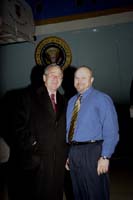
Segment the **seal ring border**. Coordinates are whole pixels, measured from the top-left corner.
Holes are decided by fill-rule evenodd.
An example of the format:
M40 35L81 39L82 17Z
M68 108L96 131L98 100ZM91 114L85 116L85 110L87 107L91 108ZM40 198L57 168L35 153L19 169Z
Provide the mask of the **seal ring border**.
M71 50L69 46L64 39L60 38L56 36L49 36L51 37L47 37L40 41L36 47L35 52L35 60L38 65L42 65L41 54L42 51L46 44L47 45L51 43L54 43L61 46L64 50L66 55L66 59L65 63L62 67L62 70L66 69L71 63L72 59L72 55Z

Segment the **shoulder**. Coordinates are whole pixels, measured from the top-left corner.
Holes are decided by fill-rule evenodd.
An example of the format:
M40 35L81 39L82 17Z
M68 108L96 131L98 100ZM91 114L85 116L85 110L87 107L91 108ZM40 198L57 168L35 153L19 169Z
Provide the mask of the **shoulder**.
M5 93L2 98L2 103L6 106L11 106L13 108L19 103L17 102L21 102L22 99L25 99L26 93L28 94L29 87L24 87L26 88L22 88L10 90Z
M28 87L22 88L19 90L18 90L17 94L16 94L18 99L21 100L22 98L23 101L30 98L32 94L33 93L32 88L31 86L26 86Z
M73 101L74 103L77 97L77 95L75 95L68 100L68 105L74 104L73 103Z
M10 94L7 95L11 97L9 98L10 102L10 106L12 104L14 107L14 109L20 108L24 106L28 107L31 101L32 97L32 88L29 86L22 88L11 91Z
M105 105L105 107L109 106L110 107L111 105L111 108L114 104L112 99L111 96L110 96L107 94L101 91L94 89L94 94L93 92L94 97L94 101L95 101L99 104L104 107Z
M67 100L65 96L63 95L65 94L61 94L58 90L57 92L57 96L56 94L57 98L57 102L64 105L65 107L67 104Z
M112 98L106 93L96 89L93 89L93 94L100 98L104 100L111 100L112 102Z

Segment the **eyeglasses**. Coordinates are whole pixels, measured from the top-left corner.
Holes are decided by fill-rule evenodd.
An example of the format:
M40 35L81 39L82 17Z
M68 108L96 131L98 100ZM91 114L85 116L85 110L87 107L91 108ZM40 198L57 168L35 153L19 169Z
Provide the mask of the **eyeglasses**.
M63 76L64 75L60 74L48 73L49 74L44 74L47 76L52 79L55 78L62 80Z

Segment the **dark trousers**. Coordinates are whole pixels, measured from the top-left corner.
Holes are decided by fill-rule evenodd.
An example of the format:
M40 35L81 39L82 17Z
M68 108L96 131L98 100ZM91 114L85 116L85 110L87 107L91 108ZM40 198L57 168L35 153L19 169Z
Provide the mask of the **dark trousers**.
M109 200L109 179L108 174L99 175L99 177L97 173L97 162L101 154L102 143L91 143L93 144L76 145L72 145L70 148L69 156L70 168L70 172L72 181L74 196L75 200Z

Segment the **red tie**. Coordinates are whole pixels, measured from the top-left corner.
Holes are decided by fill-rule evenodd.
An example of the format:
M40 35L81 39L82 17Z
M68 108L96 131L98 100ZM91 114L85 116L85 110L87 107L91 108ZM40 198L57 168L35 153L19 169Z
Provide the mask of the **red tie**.
M55 94L51 94L51 100L53 107L53 108L56 113L56 107L55 98Z

